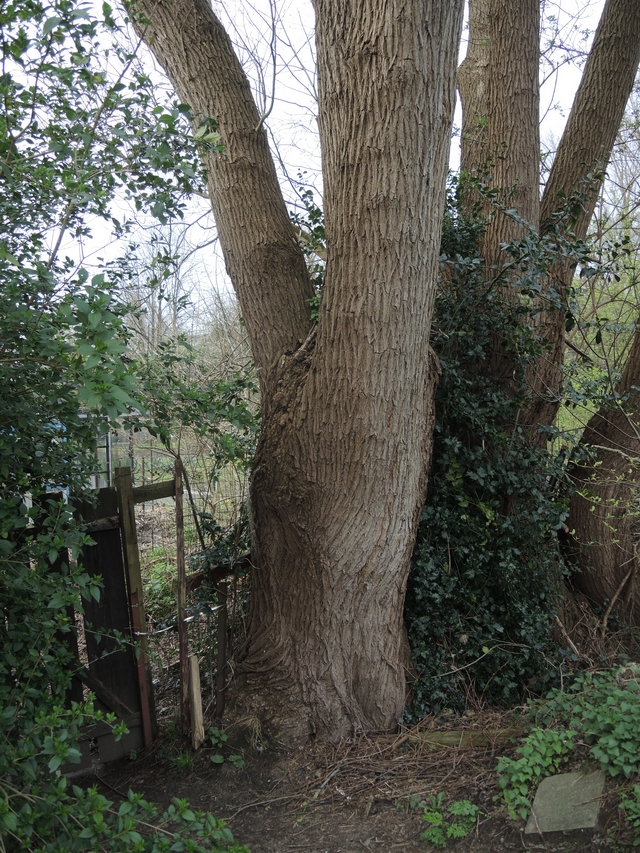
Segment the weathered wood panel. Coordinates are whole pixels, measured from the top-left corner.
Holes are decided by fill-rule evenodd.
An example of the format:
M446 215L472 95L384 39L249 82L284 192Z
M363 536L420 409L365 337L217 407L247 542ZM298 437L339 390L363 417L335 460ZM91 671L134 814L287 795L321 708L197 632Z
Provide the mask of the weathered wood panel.
M85 632L90 675L103 685L109 693L115 695L130 714L140 712L140 707L134 655L130 645L121 646L116 640L103 634L104 631L119 632L127 642L131 639L128 602L121 546L120 532L117 528L91 532L96 545L84 548L80 558L80 563L90 576L102 576L104 587L99 601L84 602ZM96 707L102 710L119 712L123 709L110 707L109 696L104 694L96 700Z

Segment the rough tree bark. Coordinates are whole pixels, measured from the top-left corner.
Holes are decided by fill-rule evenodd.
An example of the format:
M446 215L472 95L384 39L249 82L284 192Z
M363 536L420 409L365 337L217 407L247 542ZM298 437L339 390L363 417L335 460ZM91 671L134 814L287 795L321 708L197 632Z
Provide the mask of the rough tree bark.
M489 158L487 135L488 125L488 97L489 41L490 37L489 22L489 3L485 0L469 0L469 24L467 53L458 70L457 84L462 106L461 159L461 172L468 174L478 171Z
M190 105L197 122L210 116L217 119L225 154L206 156L209 193L227 268L240 302L261 384L264 389L271 387L275 379L273 372L282 353L294 351L307 337L311 326L308 301L313 295L302 254L285 207L266 135L245 74L233 50L229 37L205 0L142 0L135 6L142 17L138 29L167 73L181 99ZM262 395L268 407L270 395Z
M597 179L585 184L587 175L606 168L640 60L640 8L635 0L607 0L579 88L538 210L539 137L536 129L531 135L528 148L522 136L532 124L534 110L536 127L538 106L531 95L532 75L537 75L537 36L533 36L536 3L521 4L509 14L500 14L501 0L470 0L470 54L460 68L459 84L463 110L463 133L467 130L471 144L463 144L461 165L464 171L482 170L488 155L497 159L492 174L494 186L505 189L515 183L517 191L509 205L534 227L549 227L556 209L574 192L587 193L582 212L578 219L565 225L583 240L594 211L599 184ZM564 312L544 309L534 319L537 334L547 342L547 352L532 369L530 379L533 401L521 414L519 424L533 432L556 422L564 351ZM489 268L500 261L499 242L518 237L518 226L500 213L490 224L481 248ZM557 265L551 283L561 296L572 280L570 267ZM513 370L508 358L494 367L498 375L508 377ZM485 127L485 139L477 129ZM531 45L536 45L535 63ZM487 115L486 125L482 120L484 109Z
M458 84L463 110L461 169L463 173L483 179L488 173L492 184L499 192L500 208L485 202L483 206L488 225L478 248L485 265L485 275L488 280L495 276L511 258L501 249L501 244L521 239L531 227L537 231L539 218L539 50L540 0L525 0L515 5L506 0L470 0L469 45L467 55L458 72ZM514 379L518 374L518 366L505 348L501 339L496 336L487 368L510 394L515 391ZM518 295L507 279L501 290L504 299L517 304ZM470 210L478 203L478 194L471 190L464 199ZM516 210L520 219L508 214L504 210Z
M539 111L540 107L539 70L540 0L523 0L515 5L509 0L490 0L488 17L489 41L488 91L487 96L489 114L487 142L490 155L494 160L492 171L493 185L508 193L504 201L509 209L515 209L520 217L535 230L539 225ZM500 267L503 263L501 244L520 238L527 228L501 211L495 211L488 224L481 250L488 267Z
M598 606L612 605L625 620L635 625L640 624L640 581L637 550L640 543L640 525L638 491L640 484L640 393L637 385L640 374L640 335L636 334L617 390L619 399L625 402L597 413L590 419L580 443L593 454L582 463L574 464L570 472L578 491L571 501L569 526L573 529L566 541L566 550L572 561L582 571L572 576L572 583Z
M562 223L564 228L584 240L595 207L600 180L587 178L606 168L640 61L640 7L637 0L607 0L576 97L541 201L540 220L542 230L555 226L554 214L566 198L578 193L585 195L581 212L574 220ZM600 411L591 421L582 440L585 445L592 441L600 448L595 464L584 464L573 472L582 490L592 490L596 508L592 514L587 498L576 497L572 503L569 526L576 531L570 549L574 558L586 560L593 570L580 576L578 586L600 605L615 594L629 569L635 531L631 516L622 510L622 504L630 499L636 474L629 460L638 453L637 433L620 408L610 412ZM461 69L460 86L464 109L470 109L470 121L476 122L484 108L489 112L486 143L463 146L463 170L480 169L501 139L511 139L510 85L508 76L501 92L499 67L506 71L501 54L492 52L490 46L501 44L493 29L495 23L490 13L496 0L472 0L469 71ZM542 310L534 319L535 332L546 342L547 350L528 375L533 400L520 414L519 424L533 435L555 422L560 400L562 371L565 349L563 310ZM516 79L530 75L532 61L525 51L520 58L515 43L507 66ZM549 282L562 299L574 272L567 265L556 265ZM638 382L640 343L635 340L623 383ZM488 231L483 247L486 259L493 260L499 251ZM512 366L504 354L494 368L497 375L508 377ZM494 111L488 91L503 102L503 110ZM536 218L522 207L519 212L535 226ZM529 154L530 163L538 167L538 152ZM497 186L506 185L509 179L493 177ZM631 580L626 580L626 595L632 594ZM511 148L507 145L504 152L507 164ZM633 615L628 601L625 605L627 615ZM514 70L521 64L523 70L518 75ZM493 126L493 142L488 136Z
M463 110L463 135L461 167L465 173L482 172L488 162L493 186L499 189L507 208L517 210L519 216L537 230L539 218L539 50L540 0L525 0L515 5L507 0L470 0L469 51L459 70L458 83ZM502 211L493 211L480 249L488 269L504 264L500 243L518 239L523 233L523 226Z
M640 608L637 601L637 575L636 550L640 531L637 521L637 491L640 480L637 406L639 401L636 387L640 379L640 330L636 331L617 394L630 396L628 405L601 410L589 421L581 440L582 447L594 449L595 456L570 470L579 490L570 503L568 555L576 567L585 569L573 577L575 584L594 604L604 607L613 601L625 619L636 625L640 619ZM575 101L540 204L542 228L550 227L554 213L565 197L581 192L584 198L579 216L564 225L579 239L585 239L596 203L601 178L587 178L606 169L640 62L640 7L635 0L607 0ZM565 352L564 311L548 309L536 317L536 333L548 343L546 357L538 361L531 379L533 399L521 421L534 428L554 424L560 401L562 375L561 370ZM568 265L557 264L552 274L553 287L562 298L571 282L573 271Z
M435 283L454 92L455 61L461 26L461 0L444 4L429 0L316 0L320 127L324 173L327 246L326 278L317 329L311 329L304 305L310 293L293 232L277 189L266 142L242 72L218 20L205 0L141 0L140 8L149 21L144 36L182 97L200 116L217 116L226 153L208 162L210 190L227 266L238 295L261 377L263 425L251 483L254 570L249 625L237 683L241 706L288 743L315 737L333 740L363 729L387 729L402 712L405 690L402 609L411 551L426 485L435 367L429 354L428 337Z

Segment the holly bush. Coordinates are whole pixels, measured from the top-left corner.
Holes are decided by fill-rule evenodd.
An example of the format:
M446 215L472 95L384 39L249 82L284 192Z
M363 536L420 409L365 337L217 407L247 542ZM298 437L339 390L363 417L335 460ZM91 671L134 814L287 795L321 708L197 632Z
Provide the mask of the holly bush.
M505 705L519 701L527 689L538 691L554 679L559 653L550 631L562 587L563 562L558 545L558 533L567 515L564 452L552 453L518 427L518 413L527 400L526 368L542 351L527 322L532 299L551 260L570 248L532 234L509 248L512 260L510 270L489 280L476 246L484 223L461 215L455 185L444 222L441 264L441 284L436 303L431 340L442 370L436 397L436 422L428 491L414 551L405 612L412 652L418 672L410 714L417 717L447 708L459 711L471 697ZM514 370L507 382L493 366L504 349Z
M214 818L193 812L180 800L162 816L135 794L116 806L96 792L70 786L60 770L79 761L78 735L82 726L99 718L90 705L65 702L74 667L68 641L75 629L73 611L101 593L99 580L89 578L76 561L80 548L90 541L71 510L72 499L90 499L89 475L96 471L96 435L129 407L140 406L132 362L125 358L127 306L118 299L117 267L102 262L92 269L83 262L83 245L97 224L120 235L129 225L115 214L115 199L130 200L135 208L161 219L182 213L187 194L203 182L198 169L198 140L191 137L187 106L158 103L156 88L138 66L135 49L121 34L110 5L103 3L101 20L93 18L87 7L65 0L14 0L0 7L0 48L2 52L0 134L0 492L0 849L32 851L225 849L234 842L228 830ZM206 131L205 143L212 146L212 132Z

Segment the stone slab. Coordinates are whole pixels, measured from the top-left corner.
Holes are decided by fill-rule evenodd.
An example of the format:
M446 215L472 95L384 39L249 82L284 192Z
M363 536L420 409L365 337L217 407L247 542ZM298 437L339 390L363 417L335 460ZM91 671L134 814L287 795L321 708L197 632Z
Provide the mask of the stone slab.
M525 834L536 834L554 832L564 832L576 830L596 830L600 801L604 787L605 777L601 771L585 774L578 772L555 775L544 779L539 786L534 801L532 811L525 829Z

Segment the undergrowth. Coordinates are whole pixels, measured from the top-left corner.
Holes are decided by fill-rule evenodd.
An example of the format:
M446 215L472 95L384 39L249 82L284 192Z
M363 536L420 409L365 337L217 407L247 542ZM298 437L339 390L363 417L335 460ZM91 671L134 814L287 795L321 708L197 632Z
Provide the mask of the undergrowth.
M567 690L554 689L544 698L529 703L529 731L516 751L517 758L500 757L497 767L502 795L512 819L527 819L536 787L543 778L556 772L561 765L571 759L579 759L599 766L607 776L627 779L636 776L640 768L640 669L634 665L597 672L589 672L577 674ZM624 797L621 806L632 826L640 830L639 785Z
M442 792L436 795L430 795L427 802L419 801L412 806L422 811L422 819L430 826L420 834L420 839L427 842L434 848L442 849L446 847L449 841L461 839L467 837L476 826L478 820L482 813L479 807L468 800L455 800L445 807L445 796Z
M436 395L436 417L429 487L413 556L405 612L410 642L418 674L409 715L413 720L444 709L462 711L470 695L504 706L519 702L527 690L539 692L554 684L560 653L550 634L562 586L564 568L557 537L568 512L564 477L565 455L548 453L518 427L519 411L527 401L526 366L542 352L527 323L530 299L551 250L532 237L510 247L519 276L508 288L500 275L488 282L476 246L483 226L459 215L457 196L451 193L443 231L440 286L431 337L442 371ZM494 367L506 352L514 373L506 379Z
M119 38L113 7L104 2L100 11L64 0L18 0L0 7L0 34L3 46L2 115L0 122L0 158L5 166L0 204L0 387L0 634L0 850L44 853L188 850L201 853L237 848L225 824L177 799L163 815L134 792L117 805L92 789L73 787L63 774L80 764L80 730L102 718L89 697L82 703L70 701L71 678L81 669L73 649L76 639L75 612L83 613L83 602L102 596L101 580L83 570L79 556L91 542L71 504L93 500L89 477L101 468L96 459L96 437L126 412L145 410L128 348L127 307L121 299L126 285L121 266L92 259L94 275L64 253L83 259L81 244L98 220L118 237L134 225L111 217L113 197L123 191L137 209L162 221L181 213L187 195L203 185L197 146L214 143L214 132L191 136L188 107L159 103L157 89L136 63L127 39ZM226 390L216 385L200 395L181 383L184 405L221 421L229 415L239 422L219 426L219 447L235 461L245 445L230 445L231 426L244 436L243 410L234 401L245 385L237 379ZM120 737L127 728L111 715L106 720Z

